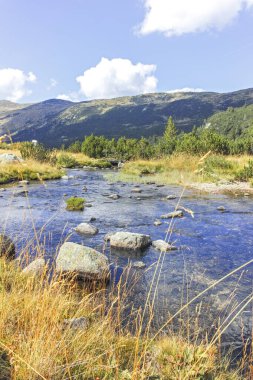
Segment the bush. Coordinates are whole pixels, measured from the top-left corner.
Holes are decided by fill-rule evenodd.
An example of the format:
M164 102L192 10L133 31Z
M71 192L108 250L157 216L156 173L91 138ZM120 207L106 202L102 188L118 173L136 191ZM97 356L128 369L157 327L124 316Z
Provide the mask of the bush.
M75 158L67 154L63 153L57 157L57 163L60 167L67 168L72 168L78 166L78 162L75 159Z
M52 164L56 164L56 156L54 151L46 149L42 144L40 144L34 145L33 143L29 142L23 142L20 148L20 152L23 159L33 159L40 162L48 162Z
M246 166L236 174L235 179L241 181L245 181L245 182L253 178L253 160L249 160L248 163L248 165Z
M84 209L85 200L84 198L76 197L71 197L66 200L66 205L67 203L66 209L70 211L83 211Z

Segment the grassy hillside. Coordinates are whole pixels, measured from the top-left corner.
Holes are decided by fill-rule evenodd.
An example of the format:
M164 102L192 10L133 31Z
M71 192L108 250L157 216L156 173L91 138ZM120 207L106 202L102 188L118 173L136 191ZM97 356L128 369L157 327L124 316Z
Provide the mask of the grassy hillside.
M149 94L105 100L96 100L77 103L54 99L32 105L8 114L1 118L0 127L0 135L9 131L13 134L13 141L20 141L36 139L45 144L52 146L59 146L63 144L68 144L87 135L94 134L117 138L121 136L132 137L140 137L159 136L163 134L165 124L168 117L172 115L177 128L182 131L191 131L194 125L201 126L205 120L217 112L225 110L229 107L238 107L253 104L253 88L230 93L222 94L209 92L197 93L177 93L173 94L163 93Z
M230 107L225 111L217 113L208 119L206 125L209 128L214 128L218 132L231 138L236 138L240 136L253 136L253 105L248 105L250 106L246 106L235 108Z

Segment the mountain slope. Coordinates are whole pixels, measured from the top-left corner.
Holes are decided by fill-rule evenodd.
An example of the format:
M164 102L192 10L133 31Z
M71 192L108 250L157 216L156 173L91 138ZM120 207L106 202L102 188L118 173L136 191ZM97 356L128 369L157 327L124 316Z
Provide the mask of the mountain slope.
M121 136L134 137L162 135L167 119L171 114L178 129L182 131L190 131L194 125L201 126L205 120L217 112L225 110L229 107L238 107L253 104L253 88L224 94L208 92L198 93L177 93L173 94L163 93L156 93L105 100L96 100L77 103L54 99L32 105L12 112L1 118L0 129L0 135L10 130L14 141L37 139L49 146L59 146L63 143L67 144L92 133L117 138Z
M235 108L229 107L226 111L220 112L215 114L209 118L207 120L205 127L214 129L218 132L231 138L236 138L242 136L246 136L250 135L253 136L253 105L248 105L250 106L246 106Z

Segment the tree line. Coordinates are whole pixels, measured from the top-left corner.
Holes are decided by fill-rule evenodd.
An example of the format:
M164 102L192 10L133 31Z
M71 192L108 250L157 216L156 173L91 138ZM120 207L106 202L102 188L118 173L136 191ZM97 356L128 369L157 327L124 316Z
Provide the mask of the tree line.
M84 141L77 141L70 145L67 150L71 152L81 152L92 158L114 158L122 160L158 158L175 153L174 152L201 155L211 151L216 154L228 155L249 154L253 154L253 137L244 137L233 139L220 134L214 130L209 128L194 128L192 132L188 133L178 133L174 123L172 117L169 117L164 133L162 137L155 137L148 139L143 137L139 139L121 137L117 140L113 138L109 139L103 136L98 136L92 135L85 137Z

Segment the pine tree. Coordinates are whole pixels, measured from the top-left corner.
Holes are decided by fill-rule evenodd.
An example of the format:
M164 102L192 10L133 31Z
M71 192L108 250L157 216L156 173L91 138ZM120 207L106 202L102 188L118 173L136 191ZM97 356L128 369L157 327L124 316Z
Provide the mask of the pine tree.
M173 121L172 117L171 115L168 119L167 126L166 124L164 135L164 139L166 143L169 143L175 140L177 133L177 131L175 125Z

